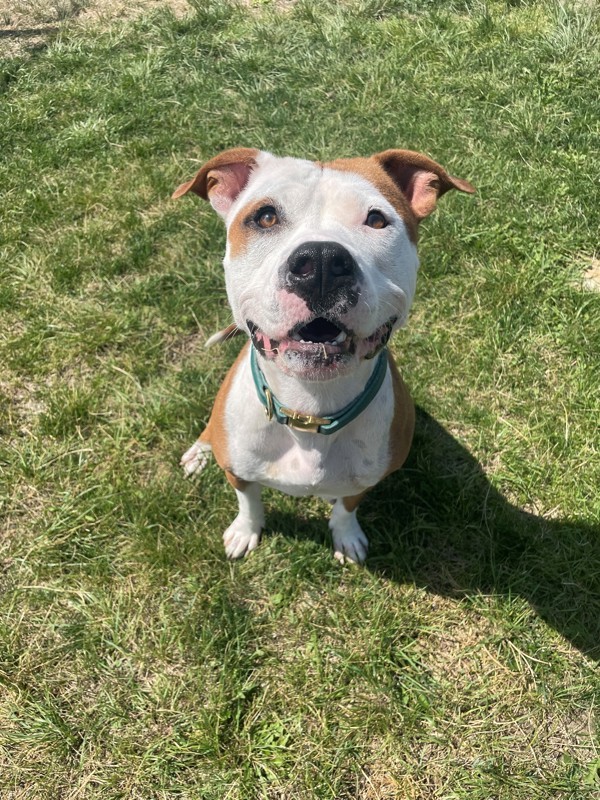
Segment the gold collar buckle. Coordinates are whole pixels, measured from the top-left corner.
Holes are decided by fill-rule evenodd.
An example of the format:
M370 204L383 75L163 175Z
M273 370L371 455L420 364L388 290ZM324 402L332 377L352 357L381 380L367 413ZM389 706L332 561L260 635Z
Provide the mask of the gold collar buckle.
M304 431L318 433L321 425L327 425L331 423L331 419L319 417L302 413L288 408L281 407L280 412L286 416L286 424L290 427Z

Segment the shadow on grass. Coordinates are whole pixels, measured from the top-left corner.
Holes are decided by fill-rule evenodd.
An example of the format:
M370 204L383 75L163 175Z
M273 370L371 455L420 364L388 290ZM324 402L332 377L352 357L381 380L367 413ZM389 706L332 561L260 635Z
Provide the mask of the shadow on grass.
M59 31L59 27L46 27L42 28L12 29L0 29L0 38L25 38L53 34Z
M418 409L416 434L410 457L404 468L374 488L361 506L359 516L370 541L370 551L366 566L374 573L401 583L410 582L439 595L458 598L479 593L524 597L546 622L590 657L600 660L600 531L598 527L571 520L548 520L522 511L508 502L489 482L479 464L458 441L422 409ZM300 531L302 526L288 525L281 514L280 520L268 519L267 526L275 522L278 529L295 538L305 538L311 531Z

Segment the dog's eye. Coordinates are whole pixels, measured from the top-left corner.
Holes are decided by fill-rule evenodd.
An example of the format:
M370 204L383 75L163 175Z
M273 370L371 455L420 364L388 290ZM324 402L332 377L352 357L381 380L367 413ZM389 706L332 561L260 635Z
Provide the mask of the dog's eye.
M271 206L266 206L259 209L254 216L254 220L257 225L262 228L271 228L279 222L276 210Z
M368 214L365 224L370 227L376 229L382 229L387 227L388 223L384 215L379 211L375 210L371 210Z

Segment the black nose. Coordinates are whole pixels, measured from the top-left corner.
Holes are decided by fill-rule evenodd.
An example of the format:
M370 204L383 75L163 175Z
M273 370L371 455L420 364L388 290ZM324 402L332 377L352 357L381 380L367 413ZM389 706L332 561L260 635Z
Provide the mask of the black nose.
M299 246L290 256L286 265L285 285L292 291L306 300L309 306L320 305L326 300L336 301L345 290L349 290L356 282L358 267L353 257L343 246L334 242L308 242Z

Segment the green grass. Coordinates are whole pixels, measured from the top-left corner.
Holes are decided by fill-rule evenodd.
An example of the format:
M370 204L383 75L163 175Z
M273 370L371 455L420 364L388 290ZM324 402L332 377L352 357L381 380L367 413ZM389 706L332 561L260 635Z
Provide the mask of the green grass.
M598 254L600 19L592 3L359 1L345 4L300 2L288 9L199 2L188 18L176 19L166 11L94 32L67 28L42 51L0 63L0 308L0 794L3 800L73 798L240 798L397 798L447 800L585 800L600 792L600 747L596 715L600 686L600 294L583 290L580 276ZM415 446L405 469L374 490L359 512L372 544L366 569L342 568L332 561L323 505L267 493L267 531L260 549L243 563L226 563L220 535L236 511L233 494L214 464L196 485L183 480L176 462L207 419L215 392L238 346L203 351L204 339L229 319L220 265L225 234L211 210L195 200L170 202L170 191L215 152L238 144L316 159L365 154L397 145L422 150L479 188L475 198L446 196L422 232L419 292L409 326L392 346L420 409Z

